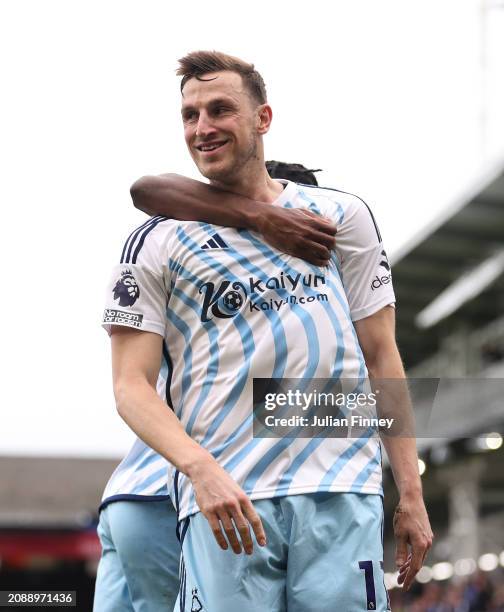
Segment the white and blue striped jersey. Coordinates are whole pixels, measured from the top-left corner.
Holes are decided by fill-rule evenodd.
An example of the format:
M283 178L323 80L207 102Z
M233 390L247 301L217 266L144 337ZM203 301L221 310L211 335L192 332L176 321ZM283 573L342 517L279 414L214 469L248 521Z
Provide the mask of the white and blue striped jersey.
M355 195L283 181L285 189L272 205L309 209L335 220L338 230L335 251L328 267L317 267L266 245L257 233L203 223L152 218L130 236L111 278L103 321L104 326L123 325L160 334L164 339L163 363L157 390L173 409L189 435L210 452L252 499L323 491L381 494L381 450L379 440L368 435L357 438L257 438L253 436L253 378L340 379L363 379L368 375L352 321L362 319L395 302L389 266L376 223L367 205ZM139 440L110 478L102 501L170 495L182 519L198 511L190 480Z

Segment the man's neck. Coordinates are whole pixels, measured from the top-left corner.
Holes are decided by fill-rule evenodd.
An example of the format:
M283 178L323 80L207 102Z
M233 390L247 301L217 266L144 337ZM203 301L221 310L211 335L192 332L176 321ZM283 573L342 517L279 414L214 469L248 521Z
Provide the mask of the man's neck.
M265 168L261 169L256 173L252 173L245 176L237 177L237 180L232 182L224 182L211 180L210 183L214 187L235 193L254 200L269 203L274 202L282 192L283 188L282 184L271 179Z

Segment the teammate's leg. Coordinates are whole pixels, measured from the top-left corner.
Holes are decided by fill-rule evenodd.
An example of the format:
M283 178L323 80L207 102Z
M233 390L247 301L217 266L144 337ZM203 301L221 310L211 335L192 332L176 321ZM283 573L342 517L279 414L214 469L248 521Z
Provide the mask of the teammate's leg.
M178 574L179 568L180 547L176 535L176 514L170 501L119 501L112 503L104 509L106 516L110 538L116 552L128 591L132 610L146 612L172 609L178 592L179 584ZM97 591L103 591L104 585L97 582ZM103 610L95 605L95 612Z
M286 522L291 526L289 546L289 558L287 572L287 599L289 612L333 612L337 610L357 612L371 610L386 612L388 608L388 600L384 582L382 532L383 509L381 496L346 493L320 493L309 495L299 495L282 498L282 506Z
M263 523L267 538L267 547L260 547L253 536L254 550L252 555L236 554L230 549L223 551L216 542L207 520L200 512L189 518L186 531L184 520L181 525L183 536L180 584L180 592L175 608L176 612L194 612L199 610L217 612L286 612L285 587L287 552L287 540L278 500L260 500L253 503Z
M113 612L119 610L126 612L134 612L128 587L121 563L110 533L110 527L108 519L108 507L101 512L98 528L98 534L102 549L102 553L98 568L95 586L94 603L93 610L96 612Z

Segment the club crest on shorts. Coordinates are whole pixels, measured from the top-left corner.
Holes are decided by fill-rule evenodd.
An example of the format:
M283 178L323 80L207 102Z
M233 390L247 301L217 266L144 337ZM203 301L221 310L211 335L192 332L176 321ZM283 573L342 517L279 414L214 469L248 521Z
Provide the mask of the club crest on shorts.
M120 277L117 281L113 290L113 300L119 300L119 305L124 307L127 306L131 306L136 302L140 295L140 289L131 270L123 270Z
M199 612L203 611L203 607L198 597L198 589L193 587L192 592L191 612Z

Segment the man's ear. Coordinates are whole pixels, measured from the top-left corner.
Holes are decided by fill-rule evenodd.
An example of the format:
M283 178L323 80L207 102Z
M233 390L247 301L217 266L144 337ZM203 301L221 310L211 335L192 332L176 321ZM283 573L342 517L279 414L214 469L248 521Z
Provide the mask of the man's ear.
M257 107L257 129L258 133L262 135L267 133L270 128L273 116L271 107L267 104L263 104Z

